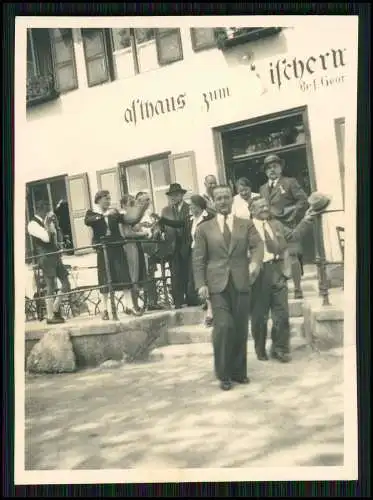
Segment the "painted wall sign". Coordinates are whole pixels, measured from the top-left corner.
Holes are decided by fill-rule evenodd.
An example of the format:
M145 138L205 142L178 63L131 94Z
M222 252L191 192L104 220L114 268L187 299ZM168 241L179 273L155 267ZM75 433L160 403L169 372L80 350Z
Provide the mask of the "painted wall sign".
M345 77L344 73L330 77L327 73L346 66L345 54L347 49L342 49L331 49L323 53L302 58L297 57L291 58L285 57L268 63L268 67L259 69L254 62L249 65L248 70L261 82L262 90L261 95L265 94L268 86L281 90L287 82L294 81L298 82L300 90L304 92L343 83ZM124 119L127 124L137 125L139 121L149 120L164 115L184 110L188 104L188 96L186 91L175 96L171 96L153 101L138 99L134 99L129 107L125 108ZM209 112L215 102L228 99L233 95L229 86L219 88L202 92L200 96L202 108L205 112Z

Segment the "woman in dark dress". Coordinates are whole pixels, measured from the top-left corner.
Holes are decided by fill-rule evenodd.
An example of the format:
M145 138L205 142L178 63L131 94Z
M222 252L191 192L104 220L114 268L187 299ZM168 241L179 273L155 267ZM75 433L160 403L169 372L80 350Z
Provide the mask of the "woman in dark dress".
M147 207L139 207L136 214L126 215L122 214L114 208L110 208L111 200L109 191L101 190L96 195L94 201L96 206L94 210L88 210L85 217L85 224L93 229L93 233L92 244L107 242L118 242L124 239L120 232L119 224L131 223L136 224L141 218ZM131 308L131 291L132 285L127 258L122 245L116 245L114 246L107 246L107 252L113 290L124 292L124 301L127 306L125 313L139 315L136 311ZM108 310L108 298L109 288L107 285L107 280L104 253L102 248L97 247L97 262L98 282L103 301L103 313L102 317L105 321L109 319Z

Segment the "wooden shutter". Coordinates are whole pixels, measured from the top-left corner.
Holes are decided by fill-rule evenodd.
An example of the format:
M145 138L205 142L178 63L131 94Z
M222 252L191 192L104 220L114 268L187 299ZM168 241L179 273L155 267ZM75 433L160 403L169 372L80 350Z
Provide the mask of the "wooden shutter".
M66 92L78 88L78 83L76 65L72 29L49 29L50 33L52 54L57 89L61 92Z
M84 220L87 210L91 208L91 203L88 177L87 173L66 177L66 186L67 192L73 243L74 249L91 245L92 241L92 229L85 225ZM83 250L75 250L76 254L88 253L92 251L92 249L87 249Z
M193 194L198 193L198 186L196 169L195 154L193 151L190 151L182 153L169 156L171 178L172 182L180 183L182 187L187 190L187 197Z
M122 186L119 168L115 166L114 168L106 169L97 171L97 184L99 190L109 190L111 197L111 207L119 209L120 207L120 202L122 195Z
M160 28L156 30L156 43L158 62L160 66L172 63L183 59L183 55L181 35L179 28Z

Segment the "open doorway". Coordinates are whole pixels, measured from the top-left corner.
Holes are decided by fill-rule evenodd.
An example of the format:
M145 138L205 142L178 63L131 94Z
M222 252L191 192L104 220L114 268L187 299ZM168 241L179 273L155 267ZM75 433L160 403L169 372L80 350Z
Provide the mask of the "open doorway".
M265 157L269 154L277 154L285 161L284 176L295 177L304 190L308 194L315 189L310 164L310 146L307 140L308 134L305 110L294 110L276 115L264 116L257 119L221 127L216 133L220 133L221 155L224 165L226 180L233 185L238 178L245 177L249 179L254 193L259 192L260 187L268 181L261 168ZM315 259L315 245L313 232L308 232L303 241L303 260L305 264L313 263Z
M27 184L26 189L26 195L27 215L29 220L35 213L35 203L39 200L48 200L51 208L57 217L63 238L64 248L73 254L73 243L71 222L65 176L58 177L50 178L37 181ZM26 237L26 256L30 251L32 243Z

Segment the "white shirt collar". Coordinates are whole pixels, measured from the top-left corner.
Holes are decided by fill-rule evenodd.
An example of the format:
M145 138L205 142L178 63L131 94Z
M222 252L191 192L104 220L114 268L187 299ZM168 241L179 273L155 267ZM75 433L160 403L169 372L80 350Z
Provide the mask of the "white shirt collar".
M233 227L233 217L234 217L233 213L231 213L227 215L227 219L226 220L228 227L232 233ZM217 221L219 225L221 231L223 232L223 228L224 224L225 216L219 213L218 215L217 213Z
M107 213L109 209L105 211L103 211L101 207L98 205L96 205L95 210L95 212L104 216L107 216Z

